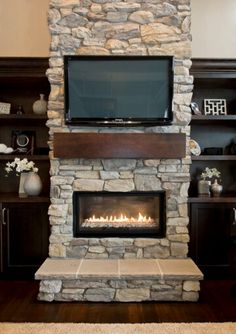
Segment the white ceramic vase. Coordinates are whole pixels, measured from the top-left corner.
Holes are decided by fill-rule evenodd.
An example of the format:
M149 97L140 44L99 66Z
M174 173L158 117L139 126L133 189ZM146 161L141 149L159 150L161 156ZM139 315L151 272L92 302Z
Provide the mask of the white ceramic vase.
M223 186L219 184L218 183L217 179L215 179L213 184L211 186L211 190L213 197L217 197L221 195L223 188Z
M33 112L36 114L45 114L47 110L47 102L44 97L44 94L40 94L40 99L35 101L33 104L32 109L33 107Z
M24 190L27 195L33 196L37 196L41 193L42 187L42 182L38 174L34 172L29 172L25 180L24 185Z

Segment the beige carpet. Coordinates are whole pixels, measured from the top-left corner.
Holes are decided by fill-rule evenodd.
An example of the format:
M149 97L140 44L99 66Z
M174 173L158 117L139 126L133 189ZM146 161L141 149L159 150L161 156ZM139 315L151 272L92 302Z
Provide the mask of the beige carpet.
M236 334L236 323L231 323L164 323L156 324L158 323L138 324L91 324L59 323L0 323L0 334L134 334L206 334Z

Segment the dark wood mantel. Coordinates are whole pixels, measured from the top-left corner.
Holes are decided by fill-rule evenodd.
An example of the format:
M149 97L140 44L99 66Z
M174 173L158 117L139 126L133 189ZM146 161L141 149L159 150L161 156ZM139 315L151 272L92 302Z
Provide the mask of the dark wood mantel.
M166 134L154 133L54 133L54 156L57 158L141 158L146 159L175 158L182 158L186 156L186 135L170 133Z

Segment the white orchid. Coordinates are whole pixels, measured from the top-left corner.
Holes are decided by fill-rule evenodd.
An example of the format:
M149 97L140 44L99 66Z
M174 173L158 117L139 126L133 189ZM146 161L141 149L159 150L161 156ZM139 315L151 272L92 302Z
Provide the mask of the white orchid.
M215 168L212 168L206 167L204 171L202 172L201 177L202 178L205 180L207 178L211 179L212 178L214 177L219 178L221 174L222 173Z
M5 171L8 173L9 173L15 170L17 175L22 172L27 172L31 171L34 172L38 172L38 168L36 166L35 168L35 163L32 161L28 161L27 158L20 160L20 158L15 158L11 163L9 162L6 163Z

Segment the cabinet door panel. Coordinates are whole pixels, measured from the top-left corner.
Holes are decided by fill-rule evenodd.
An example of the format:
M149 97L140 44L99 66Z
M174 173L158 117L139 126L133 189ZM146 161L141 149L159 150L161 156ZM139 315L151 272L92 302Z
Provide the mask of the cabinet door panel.
M233 216L233 204L204 204L191 204L190 244L190 255L199 266L207 273L207 269L212 270L223 268L229 268L231 262L230 255L230 251L232 242L230 232Z
M10 272L30 271L34 271L43 261L47 257L48 251L48 226L47 205L40 203L41 204L35 203L31 204L27 203L27 205L17 203L11 204L2 204L7 210L6 216L7 224L3 226L3 262L4 272Z

